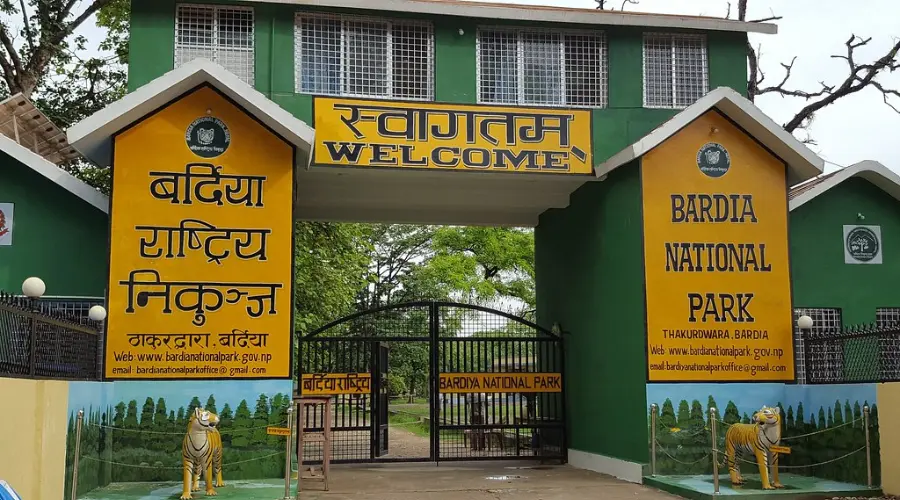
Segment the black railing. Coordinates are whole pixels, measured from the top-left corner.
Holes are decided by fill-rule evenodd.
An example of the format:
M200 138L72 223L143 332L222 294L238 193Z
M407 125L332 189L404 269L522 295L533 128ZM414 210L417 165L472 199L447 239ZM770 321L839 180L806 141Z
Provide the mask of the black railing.
M99 380L98 354L100 343L99 324L82 315L71 315L42 305L42 301L0 293L0 376L53 379Z
M851 327L842 331L822 332L805 336L804 343L807 377L807 383L814 384L881 382L900 381L900 323L886 327L878 327L874 325L864 325Z

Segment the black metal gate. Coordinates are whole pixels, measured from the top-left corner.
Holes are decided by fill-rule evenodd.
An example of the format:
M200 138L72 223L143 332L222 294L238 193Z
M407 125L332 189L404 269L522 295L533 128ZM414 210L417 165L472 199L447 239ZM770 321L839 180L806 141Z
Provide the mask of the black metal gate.
M497 310L466 304L428 301L398 304L357 313L333 322L301 338L298 373L302 379L298 385L301 396L331 396L332 405L332 461L336 463L380 461L434 461L533 458L564 461L566 448L563 373L563 344L560 336L524 319ZM306 415L307 430L319 430L325 425L323 412ZM303 457L312 463L322 460L322 449L306 446Z

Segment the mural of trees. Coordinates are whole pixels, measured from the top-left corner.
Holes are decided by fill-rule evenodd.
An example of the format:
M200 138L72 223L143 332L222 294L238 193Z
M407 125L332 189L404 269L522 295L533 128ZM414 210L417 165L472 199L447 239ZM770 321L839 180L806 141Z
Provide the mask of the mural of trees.
M865 446L865 432L862 419L862 409L868 402L848 402L835 401L834 407L821 408L808 415L801 402L795 408L791 405L785 410L781 403L783 444L791 448L791 454L779 457L780 465L790 467L781 471L858 484L866 484L867 476L865 451L854 453L842 459L838 459ZM677 414L672 400L666 399L658 410L656 436L658 442L656 464L657 475L708 475L712 473L712 463L710 459L711 439L709 424L709 408L718 406L710 395L705 409L698 400L679 402ZM880 458L877 404L870 407L870 439L873 479L874 484L880 484ZM724 438L728 425L739 422L749 423L749 414L741 416L735 404L729 401L723 414L718 416L718 450L724 450ZM741 463L742 473L758 473L754 465ZM722 467L724 456L720 455L720 474L727 477L727 471ZM743 457L752 461L752 457Z
M203 406L197 396L175 410L169 410L166 399L147 397L140 406L138 400L122 401L113 407L100 409L86 409L81 440L78 489L79 495L114 482L155 481L177 481L181 479L181 446L191 412L199 406L214 412L217 400L211 393ZM287 409L291 401L290 395L279 393L270 398L264 394L259 395L252 415L247 399L241 400L233 414L230 404L225 403L219 413L225 464L224 474L226 479L248 479L278 477L284 477L284 455L266 456L284 451L284 437L267 436L265 427L269 425L284 425ZM73 411L69 418L67 442L66 494L65 499L69 497L75 449L76 415Z

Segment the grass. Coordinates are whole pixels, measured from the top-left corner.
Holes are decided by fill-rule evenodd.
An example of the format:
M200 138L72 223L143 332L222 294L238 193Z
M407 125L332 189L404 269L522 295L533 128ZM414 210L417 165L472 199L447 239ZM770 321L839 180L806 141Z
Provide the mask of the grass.
M418 436L426 438L430 436L430 430L429 425L423 422L417 417L409 415L397 414L389 416L389 424L401 427L410 431Z

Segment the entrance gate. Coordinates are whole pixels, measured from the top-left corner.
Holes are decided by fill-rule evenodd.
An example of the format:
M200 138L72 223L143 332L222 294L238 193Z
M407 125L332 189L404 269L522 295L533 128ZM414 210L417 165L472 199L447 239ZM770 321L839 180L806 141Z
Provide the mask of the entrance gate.
M565 432L563 374L563 348L561 336L523 319L497 310L466 304L424 301L393 305L356 313L333 322L301 338L299 364L301 396L328 395L332 397L332 461L336 463L387 461L439 461L529 458L565 460ZM326 425L320 406L315 414L306 414L307 430L316 432ZM322 459L321 445L313 443L304 448L303 456L312 464Z

